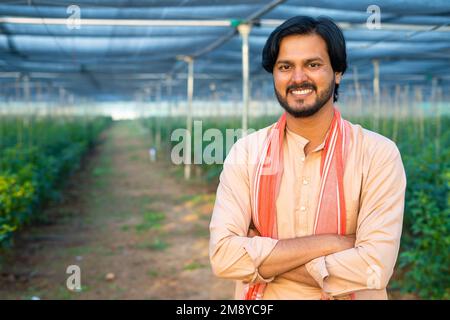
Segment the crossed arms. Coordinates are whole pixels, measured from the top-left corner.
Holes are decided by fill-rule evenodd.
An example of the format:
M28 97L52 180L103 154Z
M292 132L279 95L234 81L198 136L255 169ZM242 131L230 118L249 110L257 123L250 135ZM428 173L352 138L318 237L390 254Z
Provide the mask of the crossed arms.
M406 178L398 149L392 144L379 149L380 154L373 154L374 159L364 177L359 198L359 208L355 237L332 235L318 235L282 240L261 237L249 230L251 222L250 187L249 171L246 164L224 164L210 226L210 259L213 271L219 277L256 283L269 281L273 277L280 277L322 288L329 295L336 296L369 289L385 289L392 274L399 248L402 224ZM237 142L230 152L231 157L236 152L247 152L238 149L242 147ZM367 281L374 274L377 281Z
M259 275L264 278L282 277L293 281L307 284L311 286L320 288L319 284L308 272L305 264L316 258L328 255L354 247L355 240L355 236L342 236L334 234L326 234L322 235L315 235L283 240L278 241L274 248L266 259L259 265ZM250 237L259 236L258 230L250 228L248 235Z

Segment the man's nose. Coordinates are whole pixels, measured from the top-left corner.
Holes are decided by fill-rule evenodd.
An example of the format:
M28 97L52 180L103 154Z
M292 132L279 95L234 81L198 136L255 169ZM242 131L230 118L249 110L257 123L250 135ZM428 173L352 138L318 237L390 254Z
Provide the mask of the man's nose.
M293 73L292 74L292 82L296 83L300 83L304 82L308 80L307 74L306 74L304 69L299 67L300 68L295 68Z

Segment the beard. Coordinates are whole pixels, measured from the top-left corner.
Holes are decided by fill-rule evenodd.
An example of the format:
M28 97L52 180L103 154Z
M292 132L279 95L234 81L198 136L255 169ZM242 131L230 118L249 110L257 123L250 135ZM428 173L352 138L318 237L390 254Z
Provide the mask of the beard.
M296 118L300 118L312 116L316 113L330 100L333 95L335 87L335 76L327 88L321 92L317 92L317 88L314 84L306 82L298 85L292 85L287 87L285 97L282 96L274 86L275 93L278 101L285 111L291 115ZM311 89L316 92L317 96L315 100L312 104L308 105L304 105L300 108L296 108L288 104L287 100L287 96L290 90L301 90L304 89ZM304 104L304 100L297 100L300 101Z

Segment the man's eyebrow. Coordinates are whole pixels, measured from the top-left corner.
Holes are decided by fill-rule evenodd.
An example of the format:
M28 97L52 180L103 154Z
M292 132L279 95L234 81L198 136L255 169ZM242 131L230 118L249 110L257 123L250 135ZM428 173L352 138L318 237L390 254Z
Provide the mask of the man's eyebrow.
M275 63L277 64L291 64L292 62L288 60L280 60Z
M306 59L304 63L307 64L312 62L317 61L323 62L323 59L320 57L314 57L312 58ZM288 60L280 60L275 63L277 64L292 64L292 61Z
M319 57L312 57L314 58L310 58L306 60L305 59L305 64L312 63L310 62L318 61L323 62L323 59Z

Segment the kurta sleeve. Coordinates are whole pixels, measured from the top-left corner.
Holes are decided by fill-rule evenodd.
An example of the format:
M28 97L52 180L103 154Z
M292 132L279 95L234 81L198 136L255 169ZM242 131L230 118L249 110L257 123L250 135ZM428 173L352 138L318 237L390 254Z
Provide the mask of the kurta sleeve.
M258 273L258 267L272 251L278 240L266 237L247 237L251 218L250 191L250 181L248 171L249 156L244 138L239 140L231 149L225 161L218 188L210 226L210 242L209 249L211 266L215 275L219 277L250 282L268 282L273 279L263 279Z
M385 289L392 274L399 250L403 218L406 181L406 177L400 154L394 143L390 142L374 154L371 160L367 175L362 185L360 201L360 207L357 224L355 248L350 249L315 259L305 265L311 275L321 286L325 292L333 296L344 294L367 289Z

